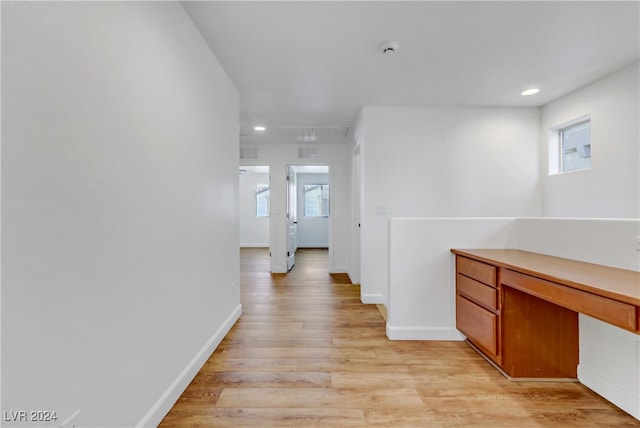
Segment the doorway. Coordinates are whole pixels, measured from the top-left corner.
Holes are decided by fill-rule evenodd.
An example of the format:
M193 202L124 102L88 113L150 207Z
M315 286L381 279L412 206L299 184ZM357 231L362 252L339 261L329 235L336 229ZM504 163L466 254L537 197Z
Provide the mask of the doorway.
M266 248L270 247L270 231L271 197L269 166L239 166L239 237L240 247L249 248Z
M300 248L314 248L327 249L331 258L330 238L331 208L331 194L329 166L325 165L288 165L287 170L287 271L291 270L295 264L295 253Z

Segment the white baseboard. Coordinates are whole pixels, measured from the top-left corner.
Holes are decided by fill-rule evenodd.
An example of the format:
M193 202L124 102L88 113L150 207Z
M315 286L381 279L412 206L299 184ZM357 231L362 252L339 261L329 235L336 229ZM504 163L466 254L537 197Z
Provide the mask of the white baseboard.
M336 266L338 267L333 266L335 267L330 267L329 272L330 273L338 273L342 274L344 273L348 274L348 269L345 267Z
M194 357L169 387L138 423L136 427L157 427L190 383L236 322L240 317L242 313L242 306L238 305L235 309L207 342L204 346Z
M578 364L578 379L581 383L606 399L640 421L640 396L627 391L611 381L584 366L584 364Z
M391 340L427 340L458 341L462 341L466 339L456 328L450 327L395 327L387 323L386 326L386 331L387 337Z
M240 243L240 247L243 248L267 248L270 246L269 243Z
M353 284L360 284L360 280L349 268L346 272L350 280Z
M361 302L365 304L386 304L386 300L384 295L382 294L361 294Z

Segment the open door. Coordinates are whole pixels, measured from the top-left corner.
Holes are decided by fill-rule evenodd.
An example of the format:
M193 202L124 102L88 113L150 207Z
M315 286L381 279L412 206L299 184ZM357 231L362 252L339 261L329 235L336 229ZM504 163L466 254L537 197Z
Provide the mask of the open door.
M292 166L287 166L287 212L286 216L287 226L287 271L290 271L293 267L295 263L295 253L297 249L297 195L296 174Z

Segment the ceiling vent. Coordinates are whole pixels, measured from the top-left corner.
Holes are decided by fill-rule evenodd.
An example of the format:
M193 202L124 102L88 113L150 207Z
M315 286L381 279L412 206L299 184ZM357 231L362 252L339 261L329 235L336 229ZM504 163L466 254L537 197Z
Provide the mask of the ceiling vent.
M240 148L240 159L258 159L258 149L256 148Z
M278 131L282 137L291 138L300 143L311 143L319 141L341 139L346 137L350 127L342 126L279 126Z
M317 157L317 150L316 148L304 147L299 147L298 150L298 158L301 159L316 159Z

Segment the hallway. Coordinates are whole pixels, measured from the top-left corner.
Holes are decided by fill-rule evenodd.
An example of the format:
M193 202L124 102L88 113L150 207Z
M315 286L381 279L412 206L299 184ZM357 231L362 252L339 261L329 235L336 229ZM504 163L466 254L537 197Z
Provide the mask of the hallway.
M637 421L579 383L510 383L463 342L388 341L385 335L385 322L374 305L362 305L358 286L350 284L346 275L328 275L327 250L306 249L298 250L294 269L288 275L270 275L268 249L241 249L241 284L243 315L162 422L161 427L224 426L327 426L513 427L618 427L640 426Z

